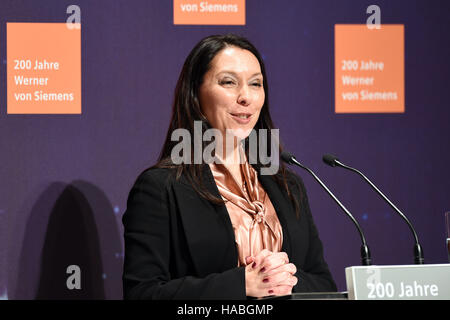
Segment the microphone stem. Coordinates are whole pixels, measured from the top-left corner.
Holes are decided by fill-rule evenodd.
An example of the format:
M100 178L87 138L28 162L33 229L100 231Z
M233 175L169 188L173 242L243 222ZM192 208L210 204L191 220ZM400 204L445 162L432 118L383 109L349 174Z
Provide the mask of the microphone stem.
M290 160L297 165L308 171L333 199L338 205L347 215L350 218L357 228L362 242L361 251L362 265L371 265L370 252L366 240L359 224L353 216L347 209L335 196L313 171L299 163L294 157Z
M415 264L424 264L423 252L419 242L417 234L409 220L382 192L360 171L354 168L348 166L344 164L337 160L335 160L335 163L340 166L352 171L360 175L389 205L398 213L407 224L409 228L413 234L415 241L414 253L415 257Z
M341 166L357 173L364 178L365 181L370 184L373 189L399 214L407 223L414 236L416 244L417 242L418 244L418 237L408 218L383 194L363 173L356 169L343 164L337 160L336 159L336 163Z

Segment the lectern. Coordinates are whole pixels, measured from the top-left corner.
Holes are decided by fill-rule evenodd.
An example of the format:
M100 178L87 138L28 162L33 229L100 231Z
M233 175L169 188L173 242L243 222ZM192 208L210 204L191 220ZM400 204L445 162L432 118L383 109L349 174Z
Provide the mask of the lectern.
M450 300L450 264L426 264L424 265L383 265L361 266L349 267L345 269L346 276L347 292L340 292L294 293L290 295L265 298L273 300Z

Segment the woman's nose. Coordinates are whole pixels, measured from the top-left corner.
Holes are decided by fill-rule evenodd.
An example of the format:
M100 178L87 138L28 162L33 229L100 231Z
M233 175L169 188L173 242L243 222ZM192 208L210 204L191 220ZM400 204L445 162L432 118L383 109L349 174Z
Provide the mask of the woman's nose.
M249 92L249 88L248 85L242 85L240 89L237 102L241 105L246 106L250 104L251 100Z

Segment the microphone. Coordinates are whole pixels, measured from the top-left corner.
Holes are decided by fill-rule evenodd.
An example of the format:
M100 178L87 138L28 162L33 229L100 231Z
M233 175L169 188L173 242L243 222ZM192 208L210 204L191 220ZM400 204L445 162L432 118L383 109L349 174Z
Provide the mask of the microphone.
M361 228L359 224L353 216L347 209L336 197L318 177L314 172L302 164L298 162L294 156L290 153L286 151L282 151L280 156L283 161L289 164L294 164L304 169L310 173L315 179L325 190L352 221L356 227L359 233L362 243L360 253L361 255L362 265L367 265L365 266L371 265L371 260L370 251L366 241L365 237Z
M356 173L362 177L395 211L395 212L399 214L403 220L407 223L410 229L413 234L415 240L414 251L414 260L415 264L424 264L424 258L423 251L418 239L417 233L408 219L384 194L366 177L363 173L356 169L348 166L339 161L339 159L333 155L327 154L323 156L323 161L327 164L333 167L338 166L347 169Z

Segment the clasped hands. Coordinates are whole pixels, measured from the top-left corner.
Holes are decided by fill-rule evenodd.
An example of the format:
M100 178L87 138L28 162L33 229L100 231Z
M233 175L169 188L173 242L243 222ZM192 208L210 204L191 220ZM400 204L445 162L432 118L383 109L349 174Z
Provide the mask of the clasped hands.
M292 293L292 288L297 284L298 280L294 275L297 271L296 266L289 262L288 255L284 252L273 252L265 249L255 256L250 256L246 258L245 276L246 288L246 296L261 297L272 295L287 295Z

